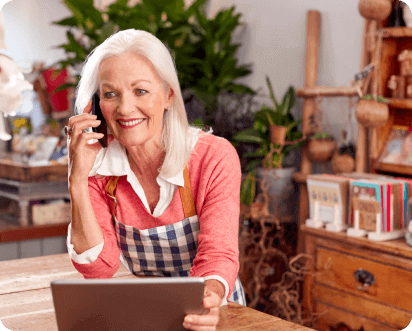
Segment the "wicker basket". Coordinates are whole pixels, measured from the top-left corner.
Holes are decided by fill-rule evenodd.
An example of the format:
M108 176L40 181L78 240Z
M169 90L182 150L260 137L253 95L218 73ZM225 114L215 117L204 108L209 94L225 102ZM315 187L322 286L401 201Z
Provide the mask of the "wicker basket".
M370 127L377 128L383 126L387 121L389 117L389 108L387 104L382 102L378 102L373 100L360 99L355 112L355 116L359 123L360 123L366 127Z
M369 19L377 20L379 21L388 18L392 10L392 4L391 0L359 0L358 4L358 8L359 12L364 18Z
M317 138L315 139L310 139L308 143L308 155L309 159L313 162L319 163L323 163L328 161L331 159L336 148L336 142L334 138Z
M344 173L350 173L354 171L355 169L355 161L353 157L351 155L347 154L341 154L335 153L332 158L331 165L332 165L332 169L335 174Z
M271 125L269 126L270 132L270 139L273 144L277 144L284 147L286 134L287 130L287 127L285 127L277 125Z

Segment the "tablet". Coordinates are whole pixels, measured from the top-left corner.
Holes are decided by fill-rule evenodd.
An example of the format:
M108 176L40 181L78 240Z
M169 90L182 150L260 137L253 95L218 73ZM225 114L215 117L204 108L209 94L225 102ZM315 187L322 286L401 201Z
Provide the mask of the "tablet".
M201 277L171 277L159 278L116 279L55 280L51 282L51 288L57 323L59 331L114 331L119 330L147 331L186 330L182 325L185 315L190 313L197 314L207 313L207 309L203 308L202 304L205 280Z

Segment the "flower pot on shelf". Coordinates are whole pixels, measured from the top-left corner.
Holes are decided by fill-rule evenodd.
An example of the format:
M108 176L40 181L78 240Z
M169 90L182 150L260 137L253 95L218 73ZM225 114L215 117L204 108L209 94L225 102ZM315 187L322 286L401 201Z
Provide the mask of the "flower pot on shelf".
M274 125L270 124L269 126L270 132L270 139L273 144L277 145L284 146L285 142L285 139L287 131L287 127L282 126L278 125Z
M370 100L360 99L355 112L355 116L359 123L367 127L377 128L382 126L386 123L389 118L389 108L387 103L375 101L376 100Z
M319 163L323 163L331 160L331 159L336 148L336 141L332 136L327 138L313 138L309 140L308 145L308 155L309 159L313 162Z
M350 173L354 171L355 169L355 160L351 155L347 154L341 154L335 153L332 158L331 165L332 165L332 169L335 174L344 173Z
M359 0L358 4L358 8L359 12L364 18L369 19L376 20L380 21L388 18L392 11L392 0Z

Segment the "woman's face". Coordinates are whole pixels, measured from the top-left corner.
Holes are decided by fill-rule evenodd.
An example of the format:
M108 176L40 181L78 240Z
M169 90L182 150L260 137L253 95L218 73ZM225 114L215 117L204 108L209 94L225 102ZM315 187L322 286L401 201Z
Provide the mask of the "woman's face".
M129 52L119 57L113 56L105 59L100 63L98 75L100 98L100 105L103 115L114 138L127 147L145 144L150 141L160 143L161 139L164 110L172 105L175 94L171 88L166 89L156 70L148 59L141 55Z

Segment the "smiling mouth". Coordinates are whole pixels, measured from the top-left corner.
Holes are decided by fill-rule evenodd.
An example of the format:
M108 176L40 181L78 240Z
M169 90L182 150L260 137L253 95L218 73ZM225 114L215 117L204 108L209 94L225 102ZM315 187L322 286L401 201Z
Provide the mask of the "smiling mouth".
M118 120L119 123L124 126L133 126L142 122L145 119L140 119L138 120L128 121L124 121Z

